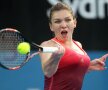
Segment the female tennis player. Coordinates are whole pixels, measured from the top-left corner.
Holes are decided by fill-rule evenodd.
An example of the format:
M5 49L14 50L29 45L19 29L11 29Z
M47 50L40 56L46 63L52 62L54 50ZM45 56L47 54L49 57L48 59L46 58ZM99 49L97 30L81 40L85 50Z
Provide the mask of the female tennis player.
M58 51L57 51L53 53L40 53L41 60L42 64L42 68L45 76L45 83L44 90L81 90L84 77L88 70L104 70L105 68L105 61L108 56L108 54L105 55L97 59L91 60L90 59L90 58L85 51L84 51L80 42L73 40L73 34L74 30L76 27L77 22L72 10L71 9L70 7L63 3L58 3L52 7L50 13L50 21L49 23L51 31L54 32L55 37L51 39L42 43L41 46L56 46L59 48Z

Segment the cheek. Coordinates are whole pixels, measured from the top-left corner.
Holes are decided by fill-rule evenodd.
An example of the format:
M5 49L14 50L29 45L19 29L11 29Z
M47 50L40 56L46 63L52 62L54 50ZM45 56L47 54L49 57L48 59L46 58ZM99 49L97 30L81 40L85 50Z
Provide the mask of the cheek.
M54 32L58 32L59 28L59 26L58 25L54 25L53 24L52 29Z
M50 25L50 28L52 32L55 32L55 26L54 25Z
M76 28L76 23L73 22L69 24L69 28L72 29Z
M73 24L69 24L68 27L70 30L73 30L74 27Z

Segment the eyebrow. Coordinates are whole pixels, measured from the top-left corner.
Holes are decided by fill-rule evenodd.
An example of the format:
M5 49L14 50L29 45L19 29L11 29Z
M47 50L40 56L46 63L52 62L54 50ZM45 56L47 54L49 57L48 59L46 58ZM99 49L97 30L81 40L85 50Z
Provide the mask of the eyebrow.
M62 20L59 18L54 18L56 19L51 19L54 20ZM70 16L66 17L64 19L70 18Z

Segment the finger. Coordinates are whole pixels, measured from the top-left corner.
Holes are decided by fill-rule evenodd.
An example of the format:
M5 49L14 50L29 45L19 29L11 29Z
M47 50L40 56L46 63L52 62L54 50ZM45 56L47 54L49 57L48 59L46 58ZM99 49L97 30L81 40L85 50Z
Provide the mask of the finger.
M106 54L99 59L104 62L105 62L107 57L108 57L108 54Z
M98 66L100 67L98 67L92 66L92 69L95 70L105 70L107 68L103 67Z
M97 60L97 62L103 66L105 66L105 62L101 61L102 60Z

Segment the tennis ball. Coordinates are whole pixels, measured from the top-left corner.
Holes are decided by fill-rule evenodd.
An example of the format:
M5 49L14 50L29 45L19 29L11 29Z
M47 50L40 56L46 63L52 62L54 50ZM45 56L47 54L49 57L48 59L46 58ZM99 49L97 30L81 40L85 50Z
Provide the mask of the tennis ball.
M17 51L21 54L26 54L30 52L30 44L26 42L21 42L23 43L19 43L17 47Z

